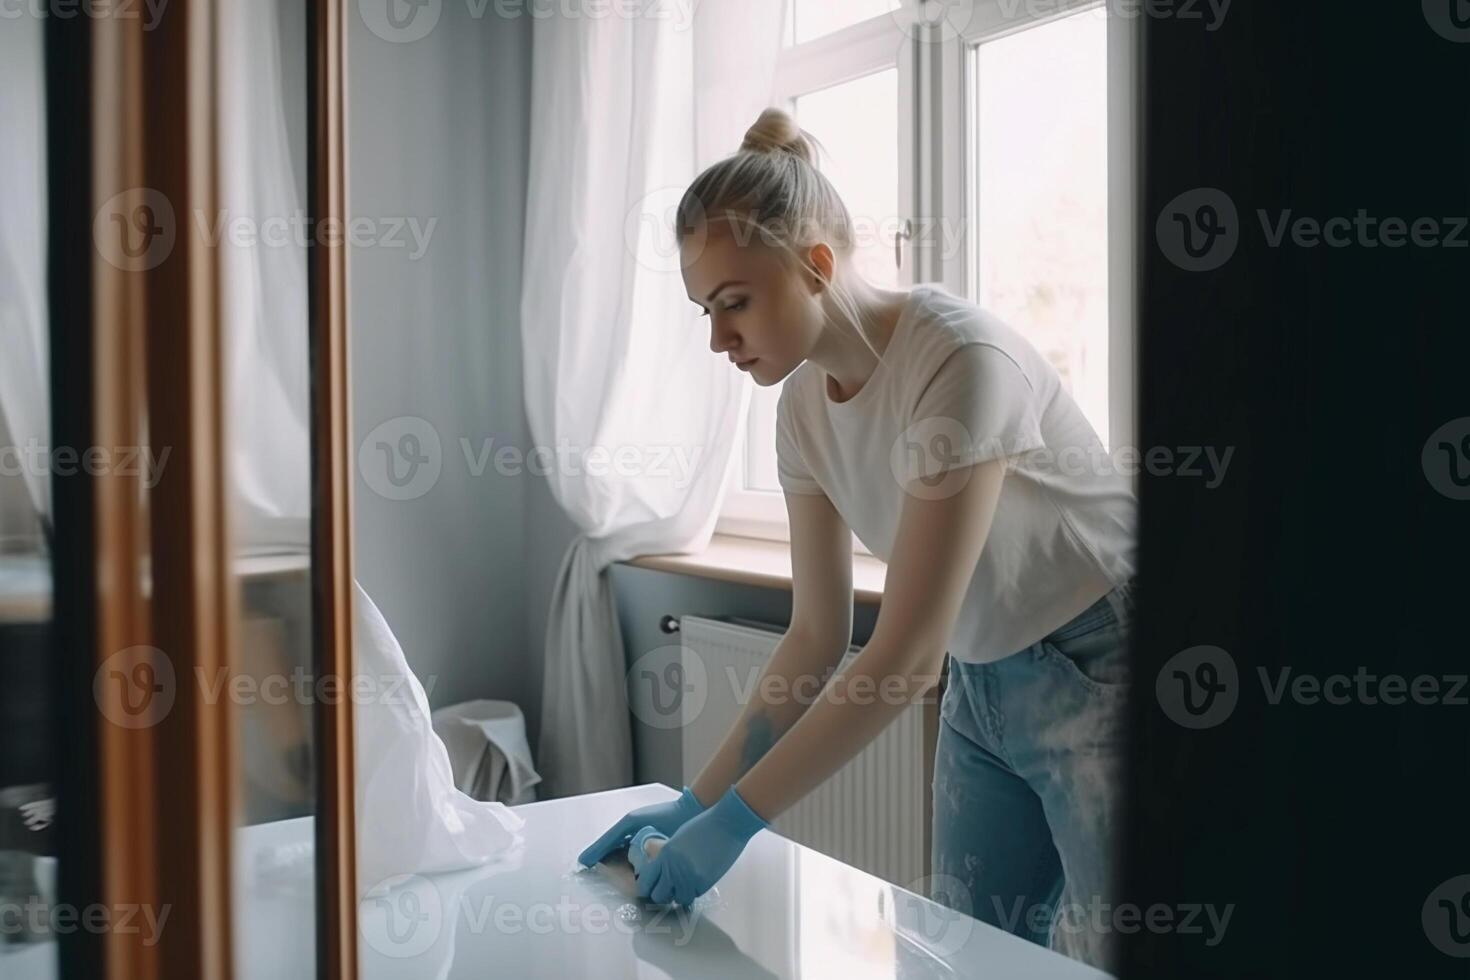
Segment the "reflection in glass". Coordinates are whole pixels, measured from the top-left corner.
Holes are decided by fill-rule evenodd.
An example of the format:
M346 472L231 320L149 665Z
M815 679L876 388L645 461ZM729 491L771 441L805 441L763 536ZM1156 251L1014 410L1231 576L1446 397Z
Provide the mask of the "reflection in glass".
M8 19L0 33L0 180L0 976L22 980L56 976L56 940L44 911L56 905L57 857L54 731L49 713L52 580L49 540L51 471L48 372L49 321L46 292L46 124L42 18L24 14Z
M310 975L315 971L314 876L311 823L316 811L312 715L319 691L313 667L309 545L310 511L307 266L307 45L305 0L225 0L220 5L220 208L208 227L216 228L222 279L222 318L233 561L241 594L234 685L242 781L238 789L242 825L236 843L234 950L240 976L249 976L254 951L268 942L276 964L288 963L291 974ZM296 921L268 921L269 909L288 906L263 900L285 891L295 895Z

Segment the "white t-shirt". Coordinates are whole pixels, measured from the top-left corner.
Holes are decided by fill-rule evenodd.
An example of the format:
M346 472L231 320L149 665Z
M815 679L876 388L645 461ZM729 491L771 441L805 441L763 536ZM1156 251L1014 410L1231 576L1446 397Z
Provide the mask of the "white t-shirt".
M878 367L854 396L840 403L828 397L825 371L809 360L786 378L777 409L778 481L787 493L825 493L861 541L884 562L890 558L907 485L915 496L956 493L965 476L948 470L999 457L1010 457L993 521L950 638L948 651L960 661L989 662L1022 650L1070 620L1134 572L1135 499L1127 476L1118 473L1098 437L1048 361L1020 334L980 308L933 285L914 286Z

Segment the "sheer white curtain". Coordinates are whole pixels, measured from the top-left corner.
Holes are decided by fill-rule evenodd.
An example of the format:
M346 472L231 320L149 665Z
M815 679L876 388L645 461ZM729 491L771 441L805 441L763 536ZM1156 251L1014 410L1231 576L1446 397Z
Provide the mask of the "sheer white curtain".
M47 248L43 36L44 20L23 15L8 21L0 32L0 157L5 178L0 181L0 413L9 431L12 452L5 451L0 510L11 518L0 522L0 535L9 527L32 529L29 521L21 520L27 510L49 520L50 502L48 472L37 450L50 449L49 429L48 320L45 268Z
M189 234L221 235L224 331L236 547L245 553L307 550L309 543L308 335L307 254L298 232L277 233L281 220L303 215L304 176L295 169L288 135L279 0L220 4L221 36L229 40L220 46L221 169L219 183L221 215L189 215ZM258 228L257 243L247 247L229 245L230 222L247 222ZM305 99L305 91L291 92L292 100Z
M750 390L748 381L708 349L707 328L687 298L672 241L672 217L680 194L702 167L737 149L744 130L768 103L784 12L783 0L706 0L694 7L693 24L683 22L664 4L636 17L582 14L575 2L566 15L538 20L534 24L531 140L522 307L526 407L534 444L558 455L548 474L553 495L581 530L562 560L549 611L538 762L546 798L626 785L632 780L632 746L621 635L606 570L610 563L640 554L691 551L708 544Z
M267 231L303 214L304 180L293 157L287 119L304 126L304 93L283 85L283 38L302 44L303 34L283 30L277 0L222 0L220 62L221 136L220 215L189 215L189 234L221 234L224 339L231 427L229 435L235 545L243 553L305 551L310 541L307 255L294 230L286 235ZM366 592L353 583L355 673L399 694L360 700L355 709L357 861L359 893L365 894L397 875L459 870L507 856L518 842L522 819L500 803L475 800L456 789L447 750L432 729L429 702L392 630ZM248 221L260 231L253 245L231 245L225 222ZM288 16L304 16L304 3L287 2Z

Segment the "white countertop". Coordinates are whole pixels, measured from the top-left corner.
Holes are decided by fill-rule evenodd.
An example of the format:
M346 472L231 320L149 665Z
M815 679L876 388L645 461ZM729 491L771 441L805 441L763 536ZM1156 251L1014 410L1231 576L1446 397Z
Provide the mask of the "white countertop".
M689 911L651 906L637 900L629 873L605 866L578 871L575 855L628 809L677 796L676 791L659 783L517 806L525 820L523 844L492 865L466 872L411 878L386 897L365 899L359 910L363 978L374 980L393 978L658 978L839 978L843 980L949 977L1097 980L1102 974L766 831L758 833L726 876ZM245 951L242 976L274 980L310 975L312 918L308 866L267 868L271 854L303 856L312 821L308 818L242 828L239 863L242 907L236 942Z

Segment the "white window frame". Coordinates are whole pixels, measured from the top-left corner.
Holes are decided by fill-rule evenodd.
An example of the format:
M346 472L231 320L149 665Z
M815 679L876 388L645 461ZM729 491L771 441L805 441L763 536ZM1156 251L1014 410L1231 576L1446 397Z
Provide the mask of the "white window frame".
M1095 0L950 0L948 23L921 27L916 10L918 0L905 0L903 9L782 50L776 68L772 103L792 109L798 97L886 69L898 70L898 201L904 215L931 216L937 228L963 221L965 248L945 256L942 233L905 246L901 283L937 282L958 296L977 297L972 183L975 133L971 122L976 53L980 44L1103 4ZM1107 25L1109 367L1108 371L1110 444L1134 445L1136 410L1134 375L1136 324L1136 124L1133 108L1139 88L1136 65L1138 18L1113 13ZM744 489L750 430L742 418L738 449L730 469L716 533L789 542L789 528L783 493ZM854 552L866 555L870 551L854 536Z

